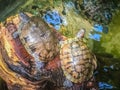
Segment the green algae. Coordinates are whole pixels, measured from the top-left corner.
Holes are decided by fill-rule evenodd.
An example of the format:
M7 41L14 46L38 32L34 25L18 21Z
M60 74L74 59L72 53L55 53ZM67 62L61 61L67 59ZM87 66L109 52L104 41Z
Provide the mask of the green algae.
M101 41L100 42L94 41L93 42L93 51L96 55L98 62L98 66L97 70L99 73L97 75L97 80L100 81L106 82L112 85L117 89L114 90L119 90L120 88L120 76L119 78L120 72L120 12L116 12L116 13L113 17L111 22L109 26L109 30L108 34L105 34L101 33L102 35ZM104 68L107 68L107 71L104 70ZM113 68L110 67L113 66Z
M120 40L120 11L118 14L114 16L112 22L109 26L109 30L110 29L108 34L103 36L102 43L102 47L104 47L106 52L109 53L110 53L116 57L120 57L120 42L119 44Z
M120 12L118 12L113 18L111 24L109 26L109 33L107 34L102 34L102 37L100 42L94 42L94 46L95 44L94 48L95 46L94 52L101 53L107 53L112 54L115 58L119 58L120 56L120 42L119 44L120 40L120 14L119 16Z

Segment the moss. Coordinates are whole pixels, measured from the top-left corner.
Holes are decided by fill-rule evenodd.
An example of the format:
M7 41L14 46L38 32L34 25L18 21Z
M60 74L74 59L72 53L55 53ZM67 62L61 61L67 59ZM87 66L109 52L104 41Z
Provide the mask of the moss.
M120 42L119 44L120 40L120 31L119 33L120 29L120 24L119 26L120 20L120 14L119 16L120 12L118 13L116 13L118 14L114 16L110 25L109 26L109 33L107 34L102 34L102 38L100 42L94 42L95 48L94 52L95 51L96 52L103 53L104 52L112 54L114 57L120 57Z

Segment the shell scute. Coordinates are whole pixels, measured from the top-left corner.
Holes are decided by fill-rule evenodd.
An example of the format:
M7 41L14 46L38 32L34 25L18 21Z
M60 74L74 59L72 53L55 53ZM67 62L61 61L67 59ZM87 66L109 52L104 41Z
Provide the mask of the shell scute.
M65 75L67 79L75 83L81 83L88 80L92 77L94 69L96 68L96 60L93 56L86 44L82 39L74 38L70 39L68 39L63 42L62 41L62 45L60 51L60 56L62 68Z
M56 57L59 51L58 39L56 38L51 29L42 19L35 17L31 17L27 23L25 23L21 29L21 31L20 38L22 42L24 45L24 46L28 52L30 54L34 57L35 57L34 54L37 54L39 58L40 61L47 62L51 60Z

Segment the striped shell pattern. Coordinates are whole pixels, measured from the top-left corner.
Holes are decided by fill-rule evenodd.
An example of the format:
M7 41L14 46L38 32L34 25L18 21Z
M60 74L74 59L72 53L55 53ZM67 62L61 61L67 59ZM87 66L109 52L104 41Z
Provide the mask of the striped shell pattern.
M83 40L84 39L74 38L70 38L72 39L68 39L64 41L61 41L60 57L61 61L62 68L65 75L67 79L73 82L74 83L81 83L85 81L87 81L93 76L93 72L96 67L97 67L96 60L95 56L93 55L92 54L88 48L86 44Z

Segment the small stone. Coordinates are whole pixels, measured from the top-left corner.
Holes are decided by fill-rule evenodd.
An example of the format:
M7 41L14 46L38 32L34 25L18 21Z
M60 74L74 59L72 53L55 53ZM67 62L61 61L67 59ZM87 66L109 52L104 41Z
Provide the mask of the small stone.
M73 86L73 83L67 79L66 79L63 84L64 86L69 88Z

